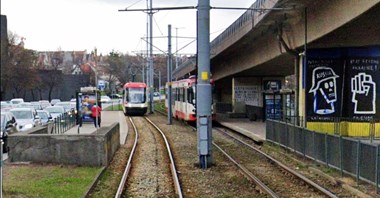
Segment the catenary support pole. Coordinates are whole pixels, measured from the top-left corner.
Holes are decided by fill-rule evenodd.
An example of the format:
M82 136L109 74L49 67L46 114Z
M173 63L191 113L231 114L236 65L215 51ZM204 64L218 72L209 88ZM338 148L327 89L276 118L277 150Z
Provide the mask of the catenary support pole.
M153 113L154 112L153 97L153 20L152 1L154 0L150 0L150 4L149 19L149 27L150 25L149 32L150 30L149 39L149 70L150 68L149 77L150 84L149 87L149 99L150 97L149 108L150 109L149 113Z
M211 95L210 72L210 26L209 28L210 20L210 0L198 0L197 23L197 60L198 71L196 96L197 98L196 104L197 124L197 128L198 150L200 168L205 169L210 166L212 162L211 149L212 143L211 145L212 136L211 132L212 128L211 115Z
M168 87L166 96L169 98L167 98L168 104L168 115L167 113L168 119L168 124L171 125L172 123L172 85L172 65L171 42L171 25L168 25L168 58L167 77Z
M146 64L146 70L145 72L145 68L143 68L144 72L144 76L146 72L146 78L144 82L148 85L149 88L149 79L148 81L149 77L148 75L149 71L148 73L149 63L149 46L148 42L147 42L146 43L146 58L145 56ZM146 41L147 41L148 41L149 31L149 15L148 13L146 20L147 20L146 25ZM147 11L149 9L149 5L148 0L146 0Z

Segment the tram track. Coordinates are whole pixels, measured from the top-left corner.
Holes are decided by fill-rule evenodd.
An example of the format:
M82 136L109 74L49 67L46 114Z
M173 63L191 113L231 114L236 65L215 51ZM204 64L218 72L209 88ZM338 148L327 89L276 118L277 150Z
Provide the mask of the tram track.
M214 139L213 146L226 156L244 175L247 178L254 184L253 191L261 192L262 196L277 197L354 197L356 196L344 190L340 186L327 181L320 178L310 177L310 173L303 176L304 172L291 169L287 163L282 163L264 152L256 152L261 150L262 145L258 146L253 141L246 137L242 138L244 141L237 140L234 138L218 132L214 132L213 139ZM228 133L232 133L236 136L242 136L231 129ZM221 130L220 127L214 127L213 130ZM162 111L158 113L165 115ZM245 144L241 142L250 142ZM245 149L241 150L242 146ZM228 129L222 129L223 131Z
M217 148L223 153L253 181L259 186L262 191L272 197L300 197L298 196L307 197L338 197L333 193L304 176L293 170L289 167L263 152L259 149L230 134L230 133L218 127L212 128L232 140L228 142L221 142L220 139L227 139L218 137L213 144ZM242 154L241 155L237 154L242 152L237 149L231 147L231 141L235 142L240 145L243 145L250 150L255 152L249 154L250 158L254 158L254 160L246 159L241 159L247 156ZM231 157L232 154L234 158Z
M135 142L118 189L115 197L129 196L136 197L183 197L182 192L174 162L174 159L171 153L170 146L163 132L152 122L146 117L135 117L129 119L133 126L134 124L135 138Z

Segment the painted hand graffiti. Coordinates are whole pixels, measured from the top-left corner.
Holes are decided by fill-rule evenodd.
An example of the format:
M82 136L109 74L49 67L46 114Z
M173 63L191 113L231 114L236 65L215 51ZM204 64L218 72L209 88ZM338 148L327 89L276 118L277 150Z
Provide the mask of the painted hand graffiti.
M376 83L372 80L372 76L365 73L360 73L351 78L351 83L352 101L354 104L354 113L357 114L375 114L376 112Z

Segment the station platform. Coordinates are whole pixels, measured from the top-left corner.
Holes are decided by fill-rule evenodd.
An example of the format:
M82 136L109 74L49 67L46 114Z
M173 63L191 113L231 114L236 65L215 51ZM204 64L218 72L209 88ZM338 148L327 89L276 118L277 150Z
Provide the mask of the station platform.
M266 123L261 120L251 121L247 118L231 118L226 114L216 114L216 121L221 125L231 129L248 137L252 139L257 142L264 142L266 139L266 131L265 133L266 127ZM115 122L120 122L120 143L123 145L127 137L128 131L128 127L127 122L124 115L122 111L101 111L101 127L111 126L110 125ZM65 134L89 134L96 133L96 129L92 121L87 123L83 123L82 127L76 126L65 132Z
M257 142L261 143L265 141L266 139L266 123L261 120L253 121L251 121L247 118L232 118L227 114L218 114L220 113L216 114L216 121L223 126L224 126L244 135L252 139Z
M128 127L127 122L125 116L122 111L102 111L101 114L101 127L105 127L109 126L117 121L120 125L120 144L124 144L126 140L128 133ZM82 124L82 127L79 127L79 125L75 126L64 133L65 134L89 134L96 133L97 129L95 127L93 122L86 122Z

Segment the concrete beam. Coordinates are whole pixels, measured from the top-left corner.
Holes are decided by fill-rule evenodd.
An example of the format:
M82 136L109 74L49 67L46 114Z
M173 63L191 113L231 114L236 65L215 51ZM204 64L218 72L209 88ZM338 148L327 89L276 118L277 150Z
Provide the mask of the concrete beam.
M256 76L265 75L265 69L257 69L265 64L266 71L270 69L275 75L288 75L294 72L293 66L294 62L285 50L280 44L276 37L278 33L278 24L282 24L283 30L283 37L288 46L292 49L302 52L305 40L304 21L304 6L308 7L308 35L307 33L309 47L341 47L342 45L357 46L362 46L366 44L376 44L380 43L380 37L375 37L380 34L379 26L374 25L379 23L380 15L379 4L380 0L369 0L357 1L337 0L324 3L312 1L308 1L303 5L297 0L279 1L280 6L289 6L293 4L298 5L298 9L291 12L284 12L282 16L279 12L274 13L270 13L245 36L237 35L232 35L235 39L227 39L226 43L229 47L212 56L211 65L212 69L213 79L218 80L231 75L244 74L250 73ZM236 40L236 38L241 38L232 45L229 40ZM213 53L219 50L212 49ZM273 63L278 65L271 65L268 63Z

